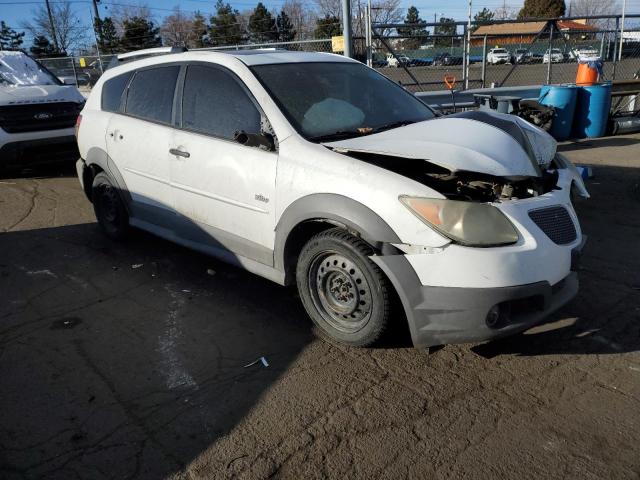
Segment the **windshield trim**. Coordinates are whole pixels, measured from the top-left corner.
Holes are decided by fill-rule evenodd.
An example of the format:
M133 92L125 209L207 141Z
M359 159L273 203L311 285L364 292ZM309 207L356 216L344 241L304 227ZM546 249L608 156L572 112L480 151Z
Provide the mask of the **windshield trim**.
M276 105L291 127L296 133L309 142L319 144L323 143L323 141L315 140L310 136L301 131L296 125L295 121L281 102L273 93L271 89L266 84L255 70L255 69L265 65L253 65L248 67L252 74L268 94L271 99ZM401 90L431 111L436 119L439 115L433 108L421 100L421 99L394 82L384 75L372 68L367 66L360 62L346 62L324 61L322 62L281 62L276 65L298 65L321 64L356 64L374 71L395 87ZM267 64L272 66L275 64Z

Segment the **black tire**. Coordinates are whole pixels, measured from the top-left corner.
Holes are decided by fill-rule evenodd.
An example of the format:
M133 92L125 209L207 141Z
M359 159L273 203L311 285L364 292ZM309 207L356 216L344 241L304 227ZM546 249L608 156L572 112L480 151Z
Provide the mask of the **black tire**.
M383 272L368 257L375 252L370 245L340 228L331 228L312 237L303 248L298 260L296 272L297 287L304 307L322 336L341 343L360 347L371 346L379 341L389 326L392 309L392 287Z
M95 214L98 222L104 233L110 238L114 240L123 240L127 235L129 231L129 217L120 193L118 189L110 179L104 172L100 172L95 177L92 184L92 200Z

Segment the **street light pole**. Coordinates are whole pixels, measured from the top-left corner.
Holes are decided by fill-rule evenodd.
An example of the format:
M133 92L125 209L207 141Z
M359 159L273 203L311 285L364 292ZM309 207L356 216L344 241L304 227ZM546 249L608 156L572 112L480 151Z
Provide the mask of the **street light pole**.
M352 39L351 16L351 0L342 0L343 27L344 52L344 56L348 57L352 57Z
M626 9L626 0L623 0L622 9L621 25L620 34L620 41L618 55L618 61L620 61L622 56L622 51L624 36L625 19Z

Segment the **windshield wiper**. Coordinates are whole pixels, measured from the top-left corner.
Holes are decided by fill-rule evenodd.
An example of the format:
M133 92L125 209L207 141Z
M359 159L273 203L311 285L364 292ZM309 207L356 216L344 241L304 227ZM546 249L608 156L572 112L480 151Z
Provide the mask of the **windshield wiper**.
M323 141L342 140L360 136L364 135L362 133L356 130L352 130L348 131L337 131L332 133L310 137L309 140L321 142Z
M377 127L370 133L380 133L380 132L397 128L415 123L417 123L417 121L411 120L403 120L405 121L400 121L394 122L380 126L381 127Z

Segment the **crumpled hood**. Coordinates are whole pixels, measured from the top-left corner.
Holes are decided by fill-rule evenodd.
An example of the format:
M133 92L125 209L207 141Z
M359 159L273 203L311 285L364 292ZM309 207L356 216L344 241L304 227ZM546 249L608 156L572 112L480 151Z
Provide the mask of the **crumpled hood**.
M475 111L471 111L425 121L370 135L323 144L339 152L361 152L424 160L452 171L470 171L503 177L540 176L540 165L544 165L551 161L555 152L556 145L554 140L545 132L515 116Z
M8 105L37 104L59 102L72 102L81 103L85 101L84 97L80 93L74 86L56 85L20 85L18 86L0 86L0 106Z

